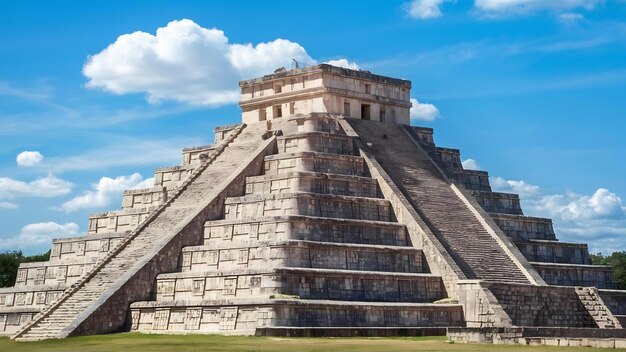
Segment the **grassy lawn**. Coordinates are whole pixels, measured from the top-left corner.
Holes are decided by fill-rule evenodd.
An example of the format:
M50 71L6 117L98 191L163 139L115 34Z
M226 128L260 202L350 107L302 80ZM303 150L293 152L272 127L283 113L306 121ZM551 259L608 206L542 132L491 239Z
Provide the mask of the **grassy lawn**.
M408 351L499 351L505 350L516 351L571 351L592 350L588 348L565 348L541 346L537 347L519 346L451 344L445 342L445 337L389 338L285 338L263 337L234 337L211 335L150 335L127 333L123 334L104 335L72 338L61 340L51 340L40 342L14 342L5 337L0 337L0 351L22 352L42 351L85 352L100 351L104 352L117 351L225 351L229 352L244 351Z

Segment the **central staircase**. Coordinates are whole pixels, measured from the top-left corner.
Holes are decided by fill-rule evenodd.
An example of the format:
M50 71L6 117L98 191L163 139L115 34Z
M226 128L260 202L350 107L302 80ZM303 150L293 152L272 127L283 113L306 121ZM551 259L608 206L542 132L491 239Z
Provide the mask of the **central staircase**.
M468 279L478 279L490 282L500 282L529 284L534 283L530 266L524 267L525 260L521 254L515 255L516 250L505 236L498 237L491 229L481 222L481 218L464 197L462 193L452 185L429 157L400 125L382 123L353 119L347 120L362 142L372 146L370 152L396 183Z

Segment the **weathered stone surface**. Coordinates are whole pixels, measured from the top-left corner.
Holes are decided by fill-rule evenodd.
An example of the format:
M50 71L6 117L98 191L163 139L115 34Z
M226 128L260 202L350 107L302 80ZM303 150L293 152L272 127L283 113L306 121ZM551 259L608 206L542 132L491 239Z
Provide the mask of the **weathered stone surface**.
M532 262L533 266L549 284L553 285L570 286L593 286L604 289L613 289L618 288L612 279L612 270L610 266L596 265L563 264L555 263L548 263Z
M41 315L32 323L27 325L18 332L17 336L26 339L112 331L120 329L124 322L127 313L123 308L131 301L144 297L150 292L151 283L158 272L176 266L173 257L177 255L181 247L200 240L204 221L213 217L220 203L227 196L242 189L244 178L259 169L263 155L272 147L271 139L261 144L260 136L262 125L251 129L251 133L243 133L240 140L235 141L197 176L185 185L185 192L180 192L161 208L160 212L155 215L134 234L129 235L128 240L105 261L94 269L81 283L72 290L67 290L63 297ZM237 165L237 159L249 159L244 165ZM164 229L169 229L169 237L163 235ZM146 246L153 246L146 254L144 251Z
M510 251L517 251L511 243L502 243L508 239L496 237L492 229L481 223L464 202L460 195L452 190L449 183L419 147L399 126L387 124L376 124L358 120L350 120L351 125L362 140L372 145L371 154L380 162L392 179L401 182L404 193L414 207L418 208L425 220L468 279L479 278L485 280L528 283L535 279L529 265L523 261L523 255L514 256ZM489 261L483 260L488 257Z
M204 237L204 244L211 246L220 246L222 242L233 242L233 244L247 244L251 241L286 240L290 239L338 243L384 245L408 246L410 244L406 229L403 225L397 223L348 219L319 218L306 216L282 216L278 216L244 220L240 219L211 221L205 224Z
M515 241L516 245L528 260L532 262L560 263L567 264L583 264L590 265L591 261L586 244L543 240L530 240L526 241Z
M555 285L614 287L608 267L590 265L586 245L558 242L550 219L524 217L518 195L492 192L487 171L463 170L460 150L435 146L432 128L398 126L408 122L410 82L320 64L308 69L280 72L258 79L241 82L243 120L259 122L249 126L233 125L215 128L215 144L183 149L181 165L155 170L155 187L123 192L122 209L90 216L88 236L54 240L50 261L20 265L16 287L0 290L0 333L13 333L25 340L128 330L148 332L297 335L302 336L382 336L437 332L449 326L492 327L486 330L449 330L450 339L460 341L606 347L621 346L626 338L619 320L626 321L626 292L585 287L560 287ZM507 327L525 325L521 330Z

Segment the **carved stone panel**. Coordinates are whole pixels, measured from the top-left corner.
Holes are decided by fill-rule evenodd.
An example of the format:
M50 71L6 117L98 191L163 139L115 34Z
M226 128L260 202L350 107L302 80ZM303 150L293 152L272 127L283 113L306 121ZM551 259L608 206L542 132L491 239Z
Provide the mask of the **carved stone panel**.
M200 328L200 324L202 313L202 309L198 308L196 309L187 309L186 313L185 326L185 330L197 330Z
M61 250L61 244L57 243L55 244L53 244L50 256L52 257L56 257L60 256Z
M226 277L228 278L224 278L224 289L223 294L226 295L234 295L236 294L237 284L237 277Z
M272 316L273 311L269 308L259 308L257 315L257 327L264 327L271 326Z
M132 311L131 312L131 330L137 330L139 327L139 321L141 314L142 313L138 310L134 310Z
M181 264L182 268L189 268L191 267L192 253L193 252L183 252L181 258Z
M46 292L37 292L35 296L35 303L38 305L42 305L46 303Z
M156 310L154 314L154 316L152 328L154 330L167 330L169 323L169 319L170 311L166 309L167 310Z
M220 308L220 317L219 330L233 330L236 328L236 324L238 311L238 307L230 307L226 308Z
M20 269L17 274L16 283L25 283L27 280L27 269Z
M20 292L15 294L15 305L18 306L22 306L26 304L26 293L22 292Z
M79 256L83 256L85 252L86 245L84 241L79 241L81 242L76 243L76 255Z
M44 284L45 280L46 268L37 268L36 272L35 281L35 285L40 285Z
M175 281L171 280L159 280L157 283L157 292L161 294L162 295L164 299L174 299Z
M205 279L194 279L192 285L192 291L194 296L202 296L204 295L205 285Z
M248 257L249 251L246 247L246 249L240 249L238 252L238 254L237 263L242 264L247 264L248 262Z

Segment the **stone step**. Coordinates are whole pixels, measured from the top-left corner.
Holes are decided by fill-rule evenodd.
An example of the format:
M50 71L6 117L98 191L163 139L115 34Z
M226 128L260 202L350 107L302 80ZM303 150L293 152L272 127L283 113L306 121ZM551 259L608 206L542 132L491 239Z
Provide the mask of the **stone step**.
M410 244L405 226L394 222L386 222L363 220L345 219L292 215L281 215L277 216L261 217L254 219L234 219L210 221L205 224L204 235L204 245L220 245L224 242L245 244L260 240L305 240L326 242L405 246Z
M275 175L295 171L304 171L359 176L366 176L363 158L356 156L343 155L313 152L296 152L265 156L264 173L267 175Z
M593 286L603 289L614 289L618 286L613 282L612 273L612 267L603 265L589 265L571 264L553 263L531 262L532 266L535 268L548 284L564 286L584 286L588 287Z
M281 136L277 138L278 149L278 153L308 152L309 151L333 154L348 155L354 155L353 141L351 137L334 133L314 131L308 132L297 132Z
M287 267L308 267L315 268L375 271L425 272L427 267L421 251L412 247L402 246L389 246L342 244L330 242L300 241L293 240L289 241L270 241L263 243L258 243L252 246L235 248L226 246L221 249L211 245L185 247L182 251L180 269L184 271L228 270L248 268Z
M529 217L529 216L505 214L491 213L490 216L502 231L508 236L515 241L542 240L557 240L553 227L552 220L547 218Z
M287 215L301 215L334 218L371 220L376 221L393 221L393 215L388 201L384 199L317 194L313 193L298 192L294 193L251 195L240 197L230 197L226 199L224 206L226 219L251 219L268 216Z
M125 190L122 197L122 210L133 209L137 209L161 205L162 204L167 201L168 193L166 187L161 186L157 187L141 189Z
M557 241L543 240L533 240L524 241L515 241L515 245L530 262L543 262L550 263L573 264L580 264L587 265L592 263L588 252L587 245L583 243L574 243Z
M302 299L318 299L401 302L432 302L446 297L441 277L430 274L422 274L387 272L368 272L352 270L337 270L302 268L286 268L276 267L272 269L257 269L160 274L157 278L156 301L206 299L220 299L254 297L268 297L282 295L297 296Z
M208 333L233 334L254 334L257 328L277 326L306 327L417 327L464 326L462 306L454 304L360 302L354 301L286 299L233 299L231 300L208 300L157 302L139 302L131 304L132 322L131 331L154 332L169 330Z
M183 185L186 180L191 177L195 169L195 165L177 165L177 166L157 168L154 172L154 187L165 187L168 191L173 190Z
M309 172L300 172L295 171L272 175L255 176L246 178L246 194L268 194L283 193L304 192L375 198L381 198L378 194L376 181L367 177Z
M159 207L157 205L144 208L130 209L106 212L102 213L92 214L89 217L88 234L114 233L119 233L133 230L147 218L153 212Z
M519 195L515 194L498 192L488 192L475 190L470 193L484 210L489 213L498 213L518 215L523 215Z
M88 234L85 236L65 238L56 238L52 240L52 247L50 257L50 264L61 264L87 262L94 262L105 257L109 249L116 246L128 232L108 232L110 233Z

